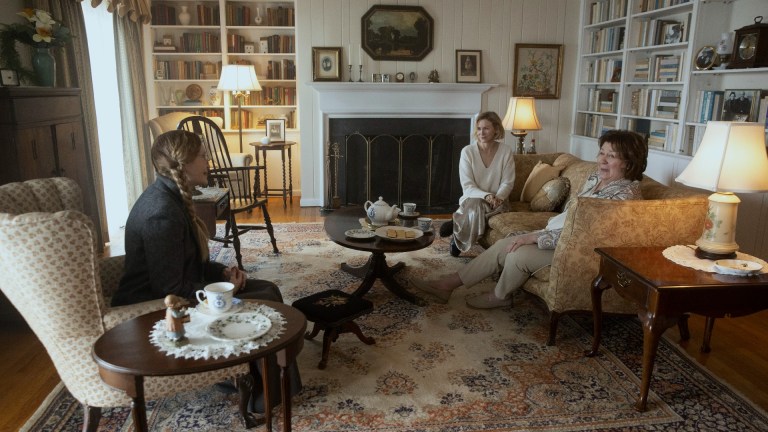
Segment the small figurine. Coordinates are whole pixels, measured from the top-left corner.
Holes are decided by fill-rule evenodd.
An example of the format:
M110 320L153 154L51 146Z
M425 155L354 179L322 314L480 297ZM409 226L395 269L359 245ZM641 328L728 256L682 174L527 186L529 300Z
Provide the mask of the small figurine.
M437 70L435 69L431 71L428 76L428 82L431 83L439 83L439 75Z
M184 305L186 301L175 295L170 294L165 297L164 303L167 307L166 314L166 337L170 340L178 344L186 341L184 326L183 324L190 321L190 317L188 312Z

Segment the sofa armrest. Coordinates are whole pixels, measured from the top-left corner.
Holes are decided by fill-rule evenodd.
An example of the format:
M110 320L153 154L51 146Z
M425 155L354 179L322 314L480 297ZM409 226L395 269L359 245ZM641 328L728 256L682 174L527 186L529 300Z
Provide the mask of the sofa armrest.
M101 288L105 300L108 305L112 297L118 289L120 280L122 276L123 272L125 256L123 255L103 258L99 263L100 271Z
M550 288L552 299L544 299L553 311L580 310L591 310L590 285L598 270L600 260L594 250L598 247L625 246L633 247L646 246L668 246L678 244L691 244L700 236L708 206L707 198L704 194L690 197L674 199L622 201L577 197L569 209L563 230L554 254L550 275ZM612 290L603 295L609 304L616 294Z

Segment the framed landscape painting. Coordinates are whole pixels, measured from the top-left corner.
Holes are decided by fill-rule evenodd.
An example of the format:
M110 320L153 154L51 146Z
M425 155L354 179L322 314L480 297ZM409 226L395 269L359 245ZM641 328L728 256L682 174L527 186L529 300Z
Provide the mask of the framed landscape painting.
M562 77L563 55L563 45L553 44L515 44L515 62L513 96L521 96L534 97L540 99L558 99L560 95Z
M421 6L379 5L373 5L361 18L362 49L374 60L420 61L433 49L434 20Z

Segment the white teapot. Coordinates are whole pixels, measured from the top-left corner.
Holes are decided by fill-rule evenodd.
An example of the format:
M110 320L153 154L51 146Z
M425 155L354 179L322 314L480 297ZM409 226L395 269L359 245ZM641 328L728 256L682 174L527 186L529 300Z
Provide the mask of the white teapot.
M400 209L396 206L390 206L380 197L374 204L369 201L365 201L364 208L368 217L372 224L377 225L387 225L389 221L393 220L399 215Z

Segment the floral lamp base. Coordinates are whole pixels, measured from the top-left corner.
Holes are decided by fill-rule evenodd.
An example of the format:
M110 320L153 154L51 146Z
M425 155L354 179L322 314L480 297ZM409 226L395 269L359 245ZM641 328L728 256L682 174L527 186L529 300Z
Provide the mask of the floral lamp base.
M696 242L697 247L696 256L700 258L711 259L727 259L736 257L736 252L739 248L735 241L737 214L738 206L740 199L732 193L717 192L709 196L709 206L702 235Z

